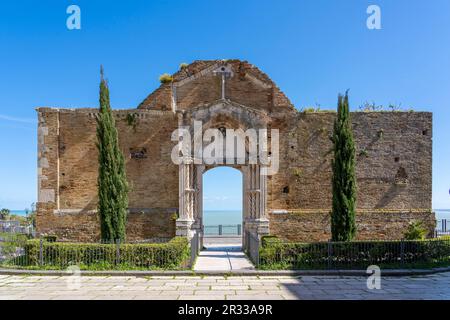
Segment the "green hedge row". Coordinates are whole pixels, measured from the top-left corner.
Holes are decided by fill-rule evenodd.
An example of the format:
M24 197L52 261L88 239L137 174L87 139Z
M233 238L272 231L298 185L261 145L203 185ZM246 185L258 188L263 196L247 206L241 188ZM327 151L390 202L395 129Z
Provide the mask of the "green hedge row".
M450 238L409 241L363 241L339 242L294 243L286 242L272 236L262 238L262 247L260 248L259 267L263 269L355 269L366 268L370 265L377 265L381 267L423 267L446 264L450 264Z
M190 252L187 238L176 237L168 242L162 243L122 244L73 243L55 242L44 241L42 244L42 255L40 240L29 240L24 247L24 256L20 258L23 266L31 266L65 268L71 265L77 265L83 269L157 269L161 268L166 269L176 269L185 266L190 256Z

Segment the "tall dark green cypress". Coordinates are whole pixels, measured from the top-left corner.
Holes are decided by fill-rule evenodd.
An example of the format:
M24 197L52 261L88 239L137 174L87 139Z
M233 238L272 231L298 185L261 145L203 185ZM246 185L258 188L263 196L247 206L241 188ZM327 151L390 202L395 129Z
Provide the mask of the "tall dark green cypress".
M126 222L128 207L128 185L126 177L124 158L119 146L118 133L115 124L115 120L110 105L108 85L103 75L103 68L101 68L100 97L99 99L100 105L97 121L97 146L99 154L98 159L99 164L98 173L98 209L100 220L102 240L109 241L124 240L126 236Z
M356 236L355 210L356 204L356 183L355 168L356 164L355 155L355 148L352 131L348 98L348 91L345 96L339 95L338 100L338 104L337 117L334 124L333 140L334 148L334 159L332 163L333 174L332 179L332 208L331 223L332 241L350 241Z

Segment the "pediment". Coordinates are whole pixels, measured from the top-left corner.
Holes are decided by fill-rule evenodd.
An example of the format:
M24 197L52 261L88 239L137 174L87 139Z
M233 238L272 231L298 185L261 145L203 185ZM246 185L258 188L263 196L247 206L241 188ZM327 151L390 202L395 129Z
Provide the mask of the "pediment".
M183 115L183 120L181 125L191 126L194 121L201 121L204 128L215 127L239 128L243 129L252 128L266 128L271 121L271 117L264 111L242 105L230 100L219 100L212 103L198 106L187 110L177 112Z
M209 61L197 61L184 67L173 75L173 82L163 84L151 94L140 104L139 108L163 110L186 110L195 108L199 105L211 104L218 100L230 100L242 105L267 112L283 110L289 111L296 110L288 99L268 76L252 65L245 61L233 60L213 60Z

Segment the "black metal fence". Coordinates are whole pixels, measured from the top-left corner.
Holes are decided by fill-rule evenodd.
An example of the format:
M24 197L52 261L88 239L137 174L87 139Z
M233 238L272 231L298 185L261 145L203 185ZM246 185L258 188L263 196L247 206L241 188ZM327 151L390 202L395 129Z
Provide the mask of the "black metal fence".
M450 264L450 239L437 239L406 241L369 241L335 242L295 243L284 242L276 238L263 240L259 258L259 266L264 269L357 269L366 268L370 265L376 265L380 267L405 268L430 267Z
M446 219L441 219L436 221L435 237L439 237L443 236L450 235L450 220Z
M241 223L236 225L205 225L204 228L204 235L209 236L207 235L228 236L241 236L242 234L242 227Z
M28 234L11 233L7 233L3 232L4 233L0 233L0 265L6 264L17 259L24 256L25 245L30 237Z
M33 225L23 225L20 221L12 220L0 220L0 235L5 233L10 234L25 234L34 236L35 235L35 231Z
M254 263L255 267L258 267L260 263L260 241L258 236L249 231L245 231L245 246L246 252L251 261Z
M76 264L80 269L99 270L116 270L151 269L177 269L187 267L190 261L190 251L187 239L179 237L173 238L154 238L148 241L130 242L122 242L118 241L112 242L80 243L56 242L47 241L42 238L30 240L21 236L16 235L2 239L0 243L0 266L5 267L47 269L62 269Z

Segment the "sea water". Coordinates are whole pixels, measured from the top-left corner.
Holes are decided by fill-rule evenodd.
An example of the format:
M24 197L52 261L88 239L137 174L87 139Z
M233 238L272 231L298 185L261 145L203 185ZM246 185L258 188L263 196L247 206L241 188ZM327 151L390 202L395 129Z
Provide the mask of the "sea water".
M242 211L238 210L204 210L203 215L203 219L204 225L231 225L242 224ZM446 219L450 220L450 209L435 209L436 219L439 220ZM11 210L11 214L25 216L25 210Z
M242 211L238 210L204 210L203 215L203 223L205 226L210 225L233 225L242 224Z

